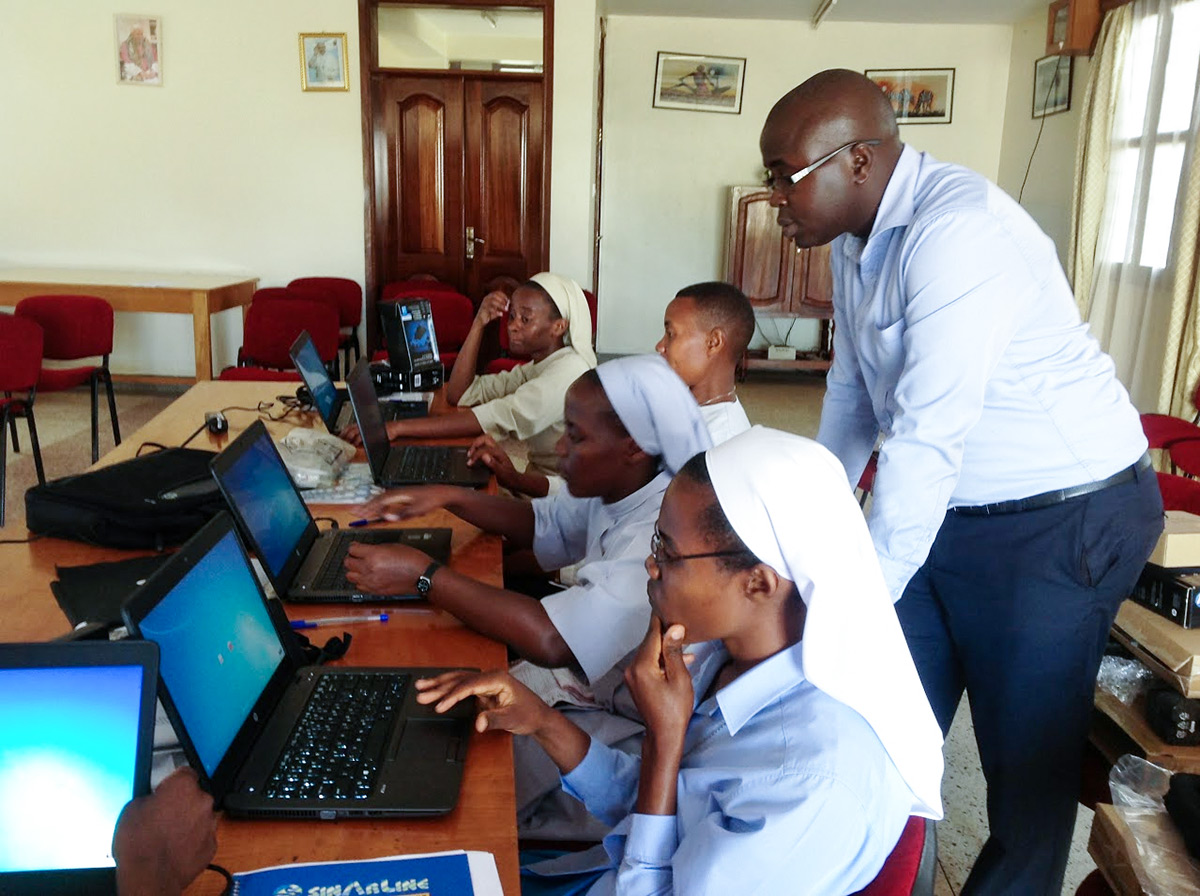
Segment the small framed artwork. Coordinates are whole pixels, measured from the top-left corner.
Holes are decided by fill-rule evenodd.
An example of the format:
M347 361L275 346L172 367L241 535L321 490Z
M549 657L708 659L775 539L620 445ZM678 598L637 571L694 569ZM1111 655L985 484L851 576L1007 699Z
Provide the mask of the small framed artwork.
M115 53L119 84L158 86L162 85L162 23L160 17L135 14L118 14L114 17L116 49Z
M1050 55L1041 58L1035 61L1032 112L1032 118L1040 118L1069 110L1073 76L1073 56Z
M863 73L876 84L890 102L899 124L951 124L955 68L917 69L883 70L867 70Z
M302 33L298 36L301 61L302 89L306 91L347 91L349 86L349 62L346 50L347 33Z
M653 101L653 107L661 108L740 114L746 63L745 58L709 56L658 51Z

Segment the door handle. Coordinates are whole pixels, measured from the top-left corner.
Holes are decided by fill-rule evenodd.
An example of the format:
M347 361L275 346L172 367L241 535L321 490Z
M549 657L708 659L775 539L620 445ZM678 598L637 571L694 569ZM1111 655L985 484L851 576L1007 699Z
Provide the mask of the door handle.
M475 226L467 226L465 236L465 255L468 260L474 259L475 255L475 244L484 245L486 241L475 236Z

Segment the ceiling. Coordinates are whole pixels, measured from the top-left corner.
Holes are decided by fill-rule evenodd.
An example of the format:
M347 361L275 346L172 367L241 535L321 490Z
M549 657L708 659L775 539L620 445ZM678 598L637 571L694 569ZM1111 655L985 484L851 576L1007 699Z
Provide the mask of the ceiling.
M822 21L966 24L1012 24L1048 7L1050 0L836 0ZM810 20L821 4L820 0L663 0L601 0L601 12L612 15L632 15L785 20Z

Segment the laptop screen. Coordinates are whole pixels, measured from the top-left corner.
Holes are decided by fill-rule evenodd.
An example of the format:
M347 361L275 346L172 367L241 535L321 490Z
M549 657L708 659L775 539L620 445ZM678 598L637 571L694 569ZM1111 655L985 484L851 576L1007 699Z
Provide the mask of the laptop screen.
M376 479L380 477L387 462L390 445L380 406L370 374L368 359L362 358L346 378L347 387L369 465Z
M152 647L137 644L136 654L125 645L98 643L81 647L77 644L6 645L0 649L0 877L11 872L114 868L111 843L118 815L131 798L148 790L148 763L153 726L153 703L156 684ZM143 665L129 664L135 655L147 656ZM42 657L30 666L20 662L31 655ZM64 663L75 655L84 665ZM8 891L0 878L0 892Z
M309 390L319 413L324 421L331 426L335 422L332 415L337 395L337 390L321 360L315 345L307 331L303 331L291 348L291 357L306 386Z
M258 422L242 437L250 440L243 451L230 451L231 462L220 463L219 479L226 495L246 529L260 559L267 566L273 582L281 580L284 567L293 556L312 520L308 509L295 490L286 467L276 450L266 429Z
M216 542L137 623L141 637L158 643L161 654L160 675L205 771L211 776L285 657L284 648L268 614L257 581L231 526Z

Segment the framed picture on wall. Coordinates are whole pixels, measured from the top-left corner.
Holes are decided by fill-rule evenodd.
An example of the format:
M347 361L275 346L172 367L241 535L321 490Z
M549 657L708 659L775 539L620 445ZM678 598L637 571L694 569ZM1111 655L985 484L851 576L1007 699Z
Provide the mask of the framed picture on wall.
M347 54L347 33L300 33L299 40L302 87L303 91L347 91L349 84L349 62Z
M1032 111L1032 118L1040 118L1069 110L1073 76L1073 56L1065 56L1053 55L1040 58L1035 62Z
M115 59L120 84L160 86L162 82L162 25L160 17L135 14L118 14L114 16L115 34Z
M899 124L951 124L955 68L922 68L917 69L881 70L867 70L863 73L876 84L889 100Z
M658 51L653 101L653 106L659 108L740 114L746 63L745 58L708 56Z

